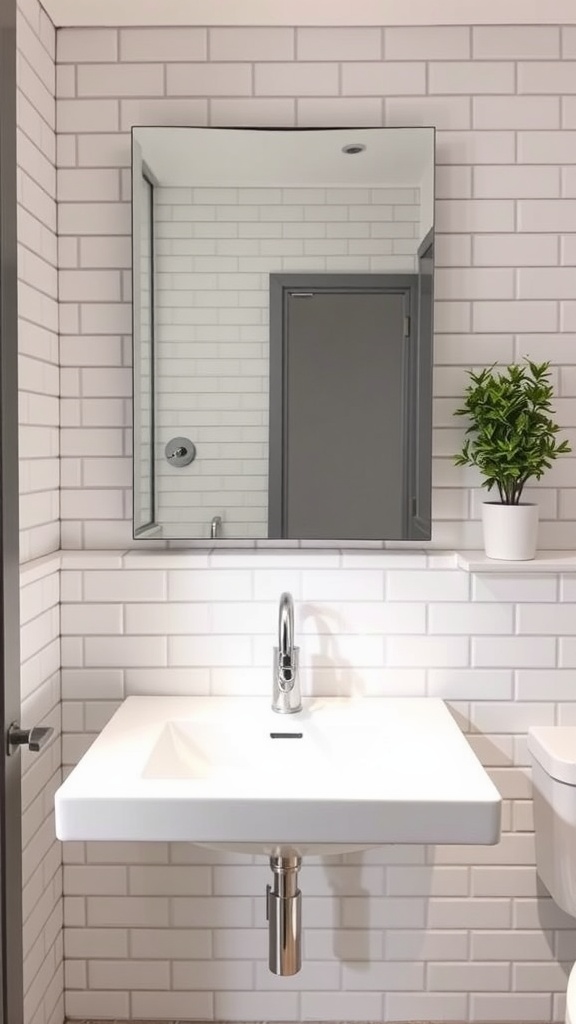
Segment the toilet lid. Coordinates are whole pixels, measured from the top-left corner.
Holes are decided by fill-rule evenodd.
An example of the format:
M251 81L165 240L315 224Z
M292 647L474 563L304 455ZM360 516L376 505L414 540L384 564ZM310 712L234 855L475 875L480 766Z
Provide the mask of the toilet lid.
M576 785L576 726L542 726L530 728L528 734L528 748L533 757L552 778L571 785Z

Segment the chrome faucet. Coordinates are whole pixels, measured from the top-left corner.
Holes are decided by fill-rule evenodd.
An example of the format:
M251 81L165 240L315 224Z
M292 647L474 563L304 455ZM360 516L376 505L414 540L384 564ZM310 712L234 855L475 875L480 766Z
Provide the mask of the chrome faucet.
M299 657L299 649L294 644L294 610L292 594L285 592L280 597L278 628L279 632L279 644L274 649L273 682L273 692L272 707L273 711L286 714L299 712L302 707L298 667Z

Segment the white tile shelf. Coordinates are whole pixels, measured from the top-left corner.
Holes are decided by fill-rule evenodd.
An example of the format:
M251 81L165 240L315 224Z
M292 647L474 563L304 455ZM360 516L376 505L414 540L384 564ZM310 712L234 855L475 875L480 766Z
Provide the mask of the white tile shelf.
M490 558L481 550L471 550L457 553L456 558L458 568L471 573L500 574L526 574L530 575L546 573L576 573L576 551L548 551L538 552L534 559L522 561L512 560L498 560Z
M257 568L328 568L433 569L460 569L469 573L508 574L576 573L576 551L542 551L532 560L522 561L489 559L482 550L469 550L457 552L429 549L308 549L249 550L136 550L61 550L23 564L20 568L21 584L31 583L61 569L77 570L92 569L187 569L244 567Z

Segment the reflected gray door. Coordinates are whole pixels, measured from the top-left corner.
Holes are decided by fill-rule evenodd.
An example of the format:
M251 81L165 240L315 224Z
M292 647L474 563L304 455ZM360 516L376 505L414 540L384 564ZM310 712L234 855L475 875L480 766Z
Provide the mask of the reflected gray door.
M22 968L22 914L20 756L7 757L6 733L8 725L19 717L20 705L18 522L17 314L16 219L16 0L0 0L0 734L2 741L0 752L0 948L1 962L0 983L0 1024L21 1024L23 1017Z
M406 466L403 398L406 368L406 293L361 291L296 293L289 294L286 321L284 419L284 537L302 539L371 539L402 538L406 506Z

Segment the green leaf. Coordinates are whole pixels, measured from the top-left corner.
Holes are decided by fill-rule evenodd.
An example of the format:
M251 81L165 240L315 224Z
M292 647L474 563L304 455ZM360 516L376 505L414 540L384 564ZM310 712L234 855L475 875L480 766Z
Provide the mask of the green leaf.
M550 362L537 363L525 358L525 365L511 364L502 371L496 370L496 364L478 371L467 370L471 384L465 390L464 404L454 411L454 415L468 417L463 448L453 457L457 466L476 466L484 478L482 486L490 489L496 487L503 503L518 504L525 484L531 479L539 479L557 457L570 452L571 448L567 440L557 442L556 435L561 428L551 419L553 390L550 380Z

